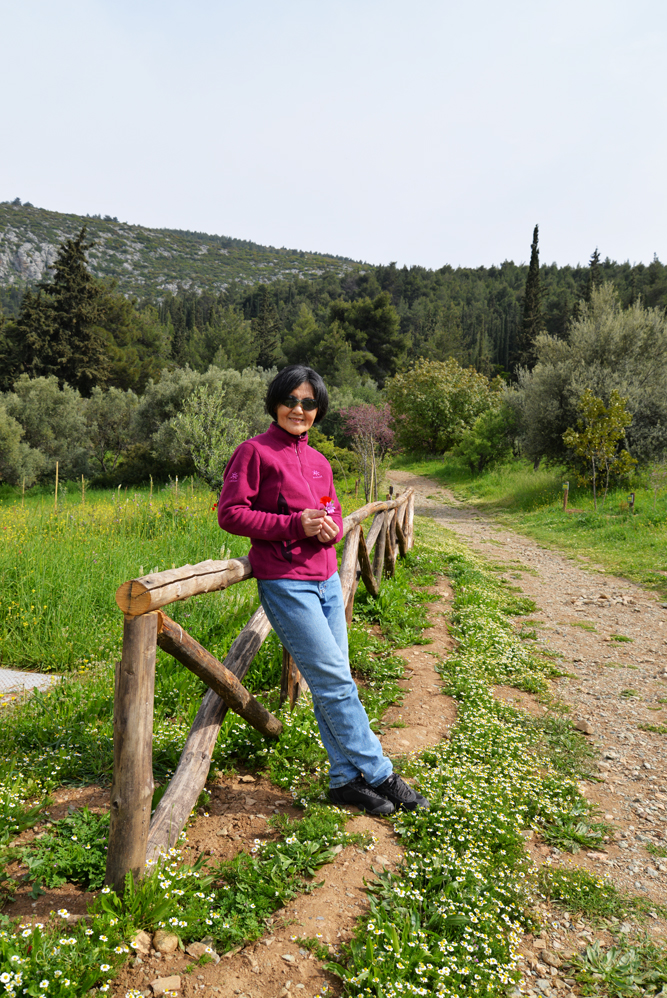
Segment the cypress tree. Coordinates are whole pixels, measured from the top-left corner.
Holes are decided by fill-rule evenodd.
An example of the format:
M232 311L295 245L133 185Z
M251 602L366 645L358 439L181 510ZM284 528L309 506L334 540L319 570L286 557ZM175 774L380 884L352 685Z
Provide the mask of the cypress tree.
M512 360L512 367L514 371L518 366L533 367L535 360L535 340L537 336L544 328L544 322L542 314L542 295L540 281L539 256L538 241L539 228L537 223L534 228L530 260L523 299L522 318L521 328L515 343Z
M255 344L258 350L257 365L266 369L272 367L280 362L282 358L282 350L278 316L272 297L267 286L263 284L260 291L259 314L252 322L252 326Z
M600 265L600 256L597 246L589 261L589 271L584 292L584 297L587 302L590 302L593 289L599 288L603 282L603 278L602 269Z

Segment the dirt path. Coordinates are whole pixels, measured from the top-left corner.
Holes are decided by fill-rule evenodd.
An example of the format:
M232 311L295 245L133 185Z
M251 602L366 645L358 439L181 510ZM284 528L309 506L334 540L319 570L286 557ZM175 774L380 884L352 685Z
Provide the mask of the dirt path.
M602 853L579 854L574 861L610 875L618 886L663 904L667 902L667 860L653 856L644 848L650 843L667 847L667 607L659 596L625 579L605 574L596 565L584 569L571 558L548 549L458 502L452 493L430 480L399 471L391 471L388 479L399 488L414 487L417 494L416 515L430 517L459 536L470 548L503 568L504 578L534 599L538 607L527 625L519 619L516 626L534 630L537 645L558 654L565 676L552 682L553 693L570 706L573 719L599 752L598 766L600 783L582 782L580 789L619 829L616 841ZM538 845L535 852L559 856L558 852ZM642 729L648 726L663 727L664 734ZM529 699L516 693L518 704Z

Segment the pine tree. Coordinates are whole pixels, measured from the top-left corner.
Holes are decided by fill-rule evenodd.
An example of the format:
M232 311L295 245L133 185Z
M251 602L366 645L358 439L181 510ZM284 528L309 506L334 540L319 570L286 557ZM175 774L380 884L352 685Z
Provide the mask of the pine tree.
M255 344L258 350L257 365L266 369L270 368L278 364L282 358L281 340L278 317L271 293L266 285L262 285L260 293L259 312L258 317L252 320L253 333Z
M105 384L109 370L105 332L101 327L104 322L108 291L88 270L85 253L94 244L86 242L85 225L76 239L66 239L59 248L53 267L53 281L38 283L36 294L28 290L23 299L17 322L14 343L14 362L17 374L25 372L31 377L56 375L61 383L67 383L88 397L94 386Z
M515 343L511 364L514 371L519 367L533 368L535 361L535 341L538 334L544 330L544 323L542 312L538 241L539 227L536 223L534 228L529 267L524 291L521 329Z

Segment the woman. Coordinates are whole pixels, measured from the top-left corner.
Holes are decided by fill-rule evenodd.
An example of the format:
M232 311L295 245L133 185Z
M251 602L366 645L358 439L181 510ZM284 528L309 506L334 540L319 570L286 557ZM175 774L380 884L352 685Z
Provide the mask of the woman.
M322 378L310 367L292 365L283 369L269 384L265 405L274 422L266 432L241 444L228 462L218 509L219 525L226 531L251 538L250 560L266 615L310 687L321 737L330 761L330 801L340 805L355 805L375 815L389 815L397 808L428 807L428 801L394 774L361 704L349 667L345 612L334 544L342 534L342 516L334 488L331 466L323 456L308 445L307 430L326 415L329 398Z

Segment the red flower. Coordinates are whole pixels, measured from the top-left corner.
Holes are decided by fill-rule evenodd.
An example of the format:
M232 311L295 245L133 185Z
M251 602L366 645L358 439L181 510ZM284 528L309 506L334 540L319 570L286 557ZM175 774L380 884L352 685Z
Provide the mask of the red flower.
M217 502L213 504L211 508L214 510L218 508L218 502Z
M330 496L326 495L320 498L320 502L324 505L332 501Z

